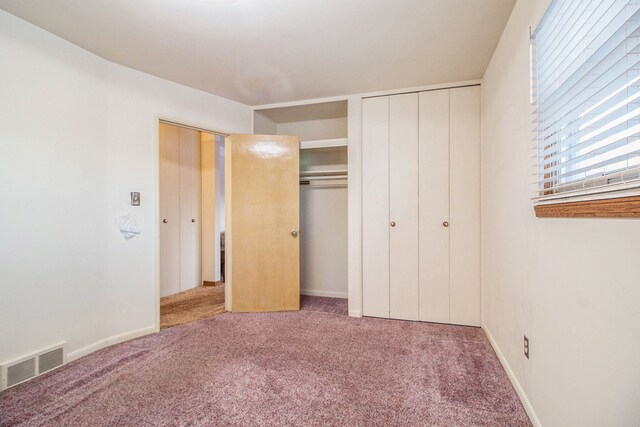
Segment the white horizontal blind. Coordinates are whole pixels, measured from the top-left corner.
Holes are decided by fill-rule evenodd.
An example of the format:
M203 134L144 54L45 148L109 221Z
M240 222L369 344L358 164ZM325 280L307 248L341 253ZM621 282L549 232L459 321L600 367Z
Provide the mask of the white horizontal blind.
M536 106L536 197L540 199L578 195L640 187L640 0L554 0L532 37L533 99Z

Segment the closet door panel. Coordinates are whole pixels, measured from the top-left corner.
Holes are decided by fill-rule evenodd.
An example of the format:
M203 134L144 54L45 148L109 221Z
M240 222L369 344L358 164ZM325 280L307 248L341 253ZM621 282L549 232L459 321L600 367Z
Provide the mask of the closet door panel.
M449 323L449 229L442 224L449 219L449 201L450 197L449 182L449 89L420 93L419 116L420 127L419 148L419 247L420 314L419 320L445 323Z
M363 256L362 260L363 266L362 276L363 284L363 315L389 318L389 151L389 97L366 98L362 102L362 223L363 231L362 238Z
M418 93L390 96L389 128L389 221L396 226L389 225L390 281L390 317L396 319L419 320L419 287L418 272L419 268L418 219Z
M179 128L164 124L160 124L159 134L160 164L160 243L160 296L162 297L174 294L180 291L180 207L179 203L180 181L180 141Z
M451 114L450 131L450 212L450 255L450 323L480 326L480 86L473 87L450 89L450 110Z
M200 165L200 151L199 132L190 129L180 128L180 290L182 291L201 286L200 253L201 249L200 238L200 200L201 188Z

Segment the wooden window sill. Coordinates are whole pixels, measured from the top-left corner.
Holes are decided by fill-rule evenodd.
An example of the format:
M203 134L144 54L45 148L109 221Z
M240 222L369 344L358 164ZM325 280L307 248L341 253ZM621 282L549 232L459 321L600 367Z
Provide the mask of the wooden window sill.
M635 196L631 197L626 197L596 200L572 202L567 202L547 204L542 204L534 206L536 217L541 218L640 218L640 196Z

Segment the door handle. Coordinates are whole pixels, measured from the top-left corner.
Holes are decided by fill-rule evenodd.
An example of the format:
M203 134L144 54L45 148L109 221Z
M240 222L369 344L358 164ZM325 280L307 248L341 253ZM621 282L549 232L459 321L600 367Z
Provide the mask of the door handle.
M298 231L294 228L293 230L292 228L291 234L294 238L297 237L298 233Z
M444 227L449 227L449 223L448 221L444 221L443 224Z
M168 223L168 221L166 218L161 221L164 223Z
M390 224L391 227L395 227L396 225L395 221L391 221Z
M191 222L194 223L197 221L195 219L191 219Z

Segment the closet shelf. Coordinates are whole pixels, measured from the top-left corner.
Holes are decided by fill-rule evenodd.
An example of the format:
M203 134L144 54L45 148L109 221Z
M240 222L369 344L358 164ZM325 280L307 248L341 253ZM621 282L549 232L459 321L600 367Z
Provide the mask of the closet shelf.
M312 149L335 148L346 147L348 143L348 138L337 138L335 139L313 140L300 142L300 149Z

